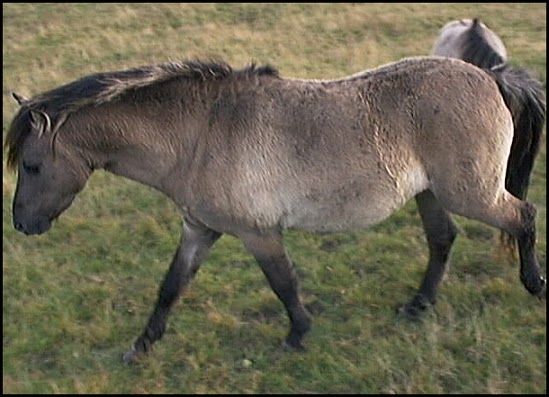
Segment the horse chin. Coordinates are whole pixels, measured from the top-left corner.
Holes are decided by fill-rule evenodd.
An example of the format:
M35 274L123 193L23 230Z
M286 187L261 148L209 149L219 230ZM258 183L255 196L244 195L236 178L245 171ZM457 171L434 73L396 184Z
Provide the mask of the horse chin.
M66 198L62 206L48 216L36 216L32 218L29 222L23 223L14 223L15 228L19 231L27 235L37 235L45 233L50 230L52 226L54 221L71 205L76 195L72 195Z

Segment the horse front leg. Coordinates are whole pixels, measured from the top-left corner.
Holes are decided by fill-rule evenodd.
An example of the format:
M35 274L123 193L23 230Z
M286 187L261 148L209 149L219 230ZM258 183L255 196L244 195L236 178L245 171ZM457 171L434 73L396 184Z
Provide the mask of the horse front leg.
M155 308L143 332L137 339L130 350L123 357L124 362L128 363L132 361L140 354L149 352L154 342L160 339L164 333L169 312L174 303L194 277L200 265L205 258L210 248L219 238L221 234L198 224L184 221L182 240L173 259L170 267L160 287Z
M298 283L293 265L284 248L282 242L282 236L276 232L265 234L251 234L244 236L240 236L245 246L255 257L267 279L272 289L284 305L291 321L291 326L290 331L283 344L283 348L304 349L301 342L303 337L309 330L311 326L311 320L299 296Z

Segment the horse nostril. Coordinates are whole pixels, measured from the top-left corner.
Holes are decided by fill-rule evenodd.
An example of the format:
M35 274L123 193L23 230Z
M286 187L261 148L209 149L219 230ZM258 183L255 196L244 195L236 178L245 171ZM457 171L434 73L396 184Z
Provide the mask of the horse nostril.
M16 222L14 223L14 227L17 231L24 232L25 229L22 223Z

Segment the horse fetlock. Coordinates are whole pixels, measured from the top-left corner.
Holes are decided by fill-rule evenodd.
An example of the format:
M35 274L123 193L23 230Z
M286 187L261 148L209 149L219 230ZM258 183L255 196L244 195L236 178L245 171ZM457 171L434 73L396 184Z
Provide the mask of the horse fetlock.
M541 280L542 286L540 291L536 296L541 300L545 300L546 298L546 280L544 277L540 277L540 282Z
M292 321L291 329L289 334L283 343L281 347L285 350L296 350L301 351L305 349L302 344L302 340L305 334L311 329L312 321L308 315L305 314L297 320Z
M290 335L295 335L301 339L307 332L309 332L312 326L312 321L309 315L304 311L302 315L296 319L292 319Z
M123 362L128 363L135 362L137 358L150 353L152 350L153 343L161 338L164 332L165 328L165 324L161 323L157 323L156 325L149 325L145 330L141 336L137 339L130 350L123 355Z
M421 320L423 312L423 310L421 310L416 307L410 305L410 304L406 304L398 308L397 313L399 317L406 319L406 320L417 321Z

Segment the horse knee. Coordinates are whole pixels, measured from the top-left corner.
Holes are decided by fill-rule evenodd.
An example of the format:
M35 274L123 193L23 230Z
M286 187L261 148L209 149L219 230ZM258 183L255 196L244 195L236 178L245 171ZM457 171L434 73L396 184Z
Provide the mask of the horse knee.
M443 228L441 228L435 233L431 233L427 236L430 249L434 252L438 253L442 253L444 255L448 254L457 236L458 232L457 227L451 219L448 219L447 225Z
M536 207L532 204L528 202L515 199L519 202L518 205L513 208L513 216L507 216L507 218L503 225L497 225L500 229L516 239L519 243L531 240L535 235L535 221L537 213Z
M451 246L456 238L458 234L458 229L454 222L450 219L449 219L446 231L445 232L441 237L442 240L449 246Z

